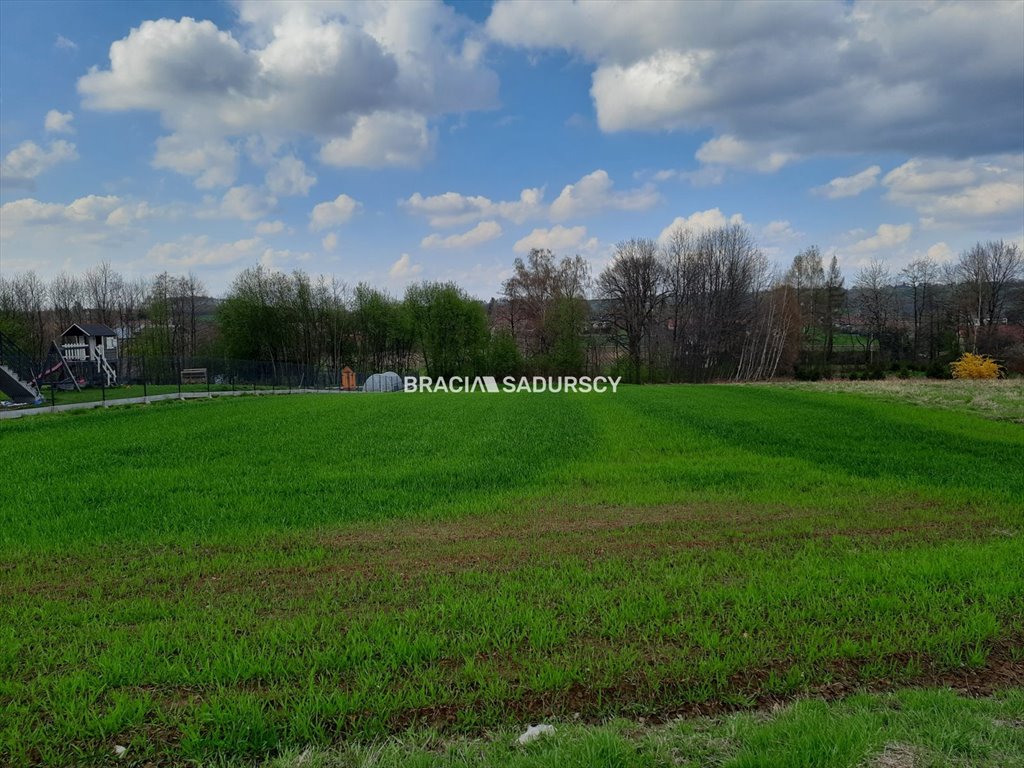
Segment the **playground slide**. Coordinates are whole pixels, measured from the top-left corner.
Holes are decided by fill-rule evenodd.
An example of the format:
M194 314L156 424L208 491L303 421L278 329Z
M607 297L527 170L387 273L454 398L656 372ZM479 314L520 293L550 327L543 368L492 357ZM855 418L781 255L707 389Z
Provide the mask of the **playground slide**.
M46 371L41 373L31 382L33 386L38 386L38 383L44 379L48 376L58 371L62 367L63 363L58 363Z

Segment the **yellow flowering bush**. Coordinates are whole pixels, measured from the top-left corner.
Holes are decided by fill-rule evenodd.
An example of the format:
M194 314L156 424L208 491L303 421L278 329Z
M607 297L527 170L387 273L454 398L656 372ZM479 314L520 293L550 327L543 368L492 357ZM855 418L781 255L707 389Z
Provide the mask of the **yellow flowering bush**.
M997 379L1000 374L1000 366L992 357L966 352L959 359L951 363L952 375L954 379Z

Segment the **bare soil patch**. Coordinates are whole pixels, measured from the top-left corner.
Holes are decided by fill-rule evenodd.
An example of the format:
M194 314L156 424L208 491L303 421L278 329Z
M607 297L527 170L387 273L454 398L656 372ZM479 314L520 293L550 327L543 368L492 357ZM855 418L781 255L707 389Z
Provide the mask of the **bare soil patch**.
M263 562L288 561L290 555L314 549L323 555L313 564L254 567L246 558L256 545L209 545L199 549L157 547L124 549L109 547L21 565L37 576L27 587L31 595L51 599L82 597L109 586L96 576L96 562L105 563L104 574L148 572L145 589L165 593L204 591L209 593L272 592L278 597L302 597L341 580L416 579L428 574L455 574L468 571L505 571L531 565L540 566L571 557L590 562L609 557L654 558L690 551L729 547L796 548L810 541L827 542L838 538L868 542L873 546L898 546L956 539L981 539L1001 530L999 517L971 509L942 509L927 501L903 500L856 515L836 515L808 509L716 503L648 507L592 506L544 506L507 515L473 516L441 521L396 521L348 526L340 530L307 532L271 539L258 545L263 552L282 554L263 558ZM177 558L211 562L211 568L181 574L172 567ZM6 562L0 569L10 571L16 564ZM151 567L163 560L169 567Z

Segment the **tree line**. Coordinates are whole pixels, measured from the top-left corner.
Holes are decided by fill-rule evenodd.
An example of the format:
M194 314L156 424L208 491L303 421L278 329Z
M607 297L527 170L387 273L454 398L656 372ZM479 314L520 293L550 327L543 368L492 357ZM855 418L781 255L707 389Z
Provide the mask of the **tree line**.
M135 353L179 357L195 355L215 338L217 332L203 316L210 311L211 301L201 280L193 274L175 275L166 272L149 279L128 279L105 262L78 275L61 273L48 282L43 280L33 271L7 276L0 274L0 331L13 338L34 360L45 359L51 342L75 322L101 323L118 331L123 338L130 339Z
M811 376L830 375L836 362L858 362L861 357L869 369L876 372L888 366L907 371L916 368L937 376L949 375L949 363L964 351L996 356L1015 372L1024 372L1024 257L1018 244L999 241L976 244L951 262L939 263L927 256L916 259L895 273L880 258L872 261L857 272L850 290L846 289L833 257L826 271L819 251L813 247L798 254L784 279L797 296L801 335L796 372ZM837 333L859 340L857 344L846 344L847 352L837 352Z
M201 355L302 365L335 372L345 365L361 371L423 371L432 376L618 373L632 382L754 380L793 375L815 378L852 370L917 369L940 375L963 349L997 356L1015 371L1024 367L1024 263L1019 245L999 241L980 243L945 265L921 257L894 274L881 259L861 268L847 286L834 255L826 259L816 246L799 251L786 271L775 270L746 227L731 225L698 232L678 229L662 242L639 237L619 242L608 264L594 276L586 259L536 249L515 261L499 295L483 303L450 282L416 282L401 297L363 283L351 287L335 277L273 271L258 265L241 271L221 299L211 299L198 276L163 273L151 279L128 279L106 262L79 275L60 274L47 282L31 272L0 276L0 329L39 361L45 357L51 340L74 322L101 322L119 331L123 356L173 362Z

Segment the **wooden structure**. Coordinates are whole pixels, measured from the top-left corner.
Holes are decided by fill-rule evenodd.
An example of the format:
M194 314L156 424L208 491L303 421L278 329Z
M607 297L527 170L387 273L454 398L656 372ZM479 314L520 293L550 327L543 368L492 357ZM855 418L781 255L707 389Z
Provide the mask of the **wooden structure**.
M48 384L63 390L74 389L81 392L80 381L64 356L61 347L57 342L52 341L42 372L38 375L33 383L38 387Z
M106 325L97 323L75 323L61 334L61 352L68 365L88 379L104 381L106 386L113 386L117 381L118 342L116 332Z
M207 368L189 368L187 369L182 369L180 374L182 385L193 384L206 384L208 381L208 372Z
M354 391L357 387L355 372L350 368L346 366L341 370L341 378L340 389L347 391Z
M34 403L41 395L36 384L35 366L27 354L17 346L13 340L0 332L0 393L4 393L10 396L13 402L20 404Z

